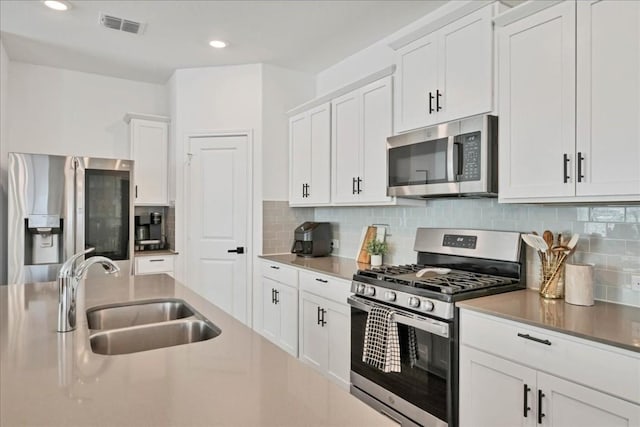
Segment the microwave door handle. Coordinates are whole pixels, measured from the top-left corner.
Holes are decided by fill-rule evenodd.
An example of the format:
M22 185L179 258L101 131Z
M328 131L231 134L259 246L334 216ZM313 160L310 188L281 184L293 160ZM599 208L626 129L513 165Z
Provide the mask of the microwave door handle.
M455 142L454 141L454 136L448 136L447 153L447 174L449 182L456 182L457 178L455 172L453 154Z
M457 167L455 173L455 177L458 182L461 180L463 172L464 162L463 144L459 142L454 142L454 145L456 149L457 163Z

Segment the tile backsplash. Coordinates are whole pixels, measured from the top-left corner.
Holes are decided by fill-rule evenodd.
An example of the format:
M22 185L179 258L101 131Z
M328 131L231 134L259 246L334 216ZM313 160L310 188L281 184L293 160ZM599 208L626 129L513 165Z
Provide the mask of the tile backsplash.
M544 229L565 234L580 233L580 239L577 250L570 261L595 264L596 299L640 306L640 292L631 290L631 276L640 274L640 206L562 206L540 205L513 205L499 204L496 199L449 199L430 201L420 207L355 207L289 208L287 202L264 202L265 253L276 253L266 250L276 246L288 252L278 239L290 241L293 228L304 220L327 221L333 224L333 238L339 240L339 249L333 250L335 255L351 258L356 258L362 227L373 224L386 224L390 251L384 258L385 263L393 264L416 262L413 247L416 227L429 227L473 228L529 232L534 230L541 234ZM529 287L537 287L538 260L532 250L527 255L527 279Z
M305 221L314 221L314 208L290 208L288 201L263 201L263 254L289 253L292 245L294 229Z

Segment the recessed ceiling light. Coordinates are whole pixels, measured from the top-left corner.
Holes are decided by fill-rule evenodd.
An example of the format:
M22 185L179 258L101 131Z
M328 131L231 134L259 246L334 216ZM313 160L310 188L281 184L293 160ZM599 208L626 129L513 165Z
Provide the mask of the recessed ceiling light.
M219 40L213 40L209 42L209 45L213 47L218 49L225 48L227 45L227 43L223 41Z
M45 0L44 3L46 6L54 10L59 11L65 11L69 9L70 8L70 4L69 3L65 1L55 0Z

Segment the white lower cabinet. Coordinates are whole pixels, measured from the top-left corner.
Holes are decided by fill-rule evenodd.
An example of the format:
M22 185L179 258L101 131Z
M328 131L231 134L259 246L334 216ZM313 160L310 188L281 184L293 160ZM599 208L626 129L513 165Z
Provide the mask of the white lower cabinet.
M536 426L572 427L577 426L624 426L631 427L640 425L640 396L637 383L640 372L640 360L628 352L603 354L601 346L593 347L587 342L576 342L559 334L547 335L537 329L509 321L493 321L481 316L461 310L461 329L459 397L459 425L463 427ZM603 375L612 384L607 391L600 390L594 385ZM563 363L570 363L576 366L579 375L562 367ZM598 367L599 372L586 369L592 360ZM493 335L492 340L482 340L489 334ZM562 357L569 360L559 361L556 357Z
M295 357L298 357L298 283L296 270L279 264L264 262L261 283L261 311L262 317L259 328L262 335Z
M350 284L346 281L325 276L301 271L300 276L300 359L313 367L345 389L349 389L350 359L350 309L346 301ZM344 299L337 296L342 295Z
M137 255L135 258L135 275L155 274L166 273L173 277L175 255L149 256L141 256Z

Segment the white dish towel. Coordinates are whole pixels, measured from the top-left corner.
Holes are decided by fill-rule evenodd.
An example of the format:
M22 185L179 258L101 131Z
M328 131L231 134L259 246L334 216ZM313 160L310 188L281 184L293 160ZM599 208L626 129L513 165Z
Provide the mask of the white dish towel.
M365 329L364 346L362 360L386 373L393 372L400 372L400 350L397 325L392 319L394 311L384 307L377 306L372 308L368 314Z

